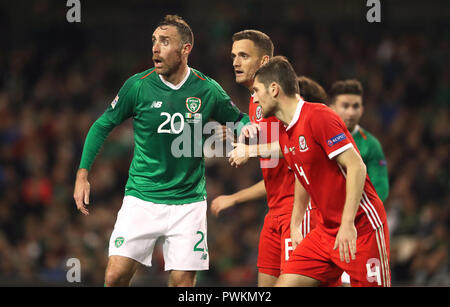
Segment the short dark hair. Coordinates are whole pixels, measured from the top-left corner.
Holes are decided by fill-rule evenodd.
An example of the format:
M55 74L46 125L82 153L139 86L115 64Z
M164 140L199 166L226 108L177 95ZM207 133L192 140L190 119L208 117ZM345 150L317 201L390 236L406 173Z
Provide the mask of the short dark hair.
M258 70L255 74L255 80L257 77L259 82L263 83L266 88L273 82L278 83L284 92L287 96L292 97L299 93L299 87L296 74L293 68L285 56L275 56L262 66Z
M297 80L299 84L300 95L302 96L305 101L312 102L318 102L327 103L327 98L328 100L327 94L323 87L318 83L310 78L309 78L305 76L298 76Z
M251 40L259 50L262 55L267 55L271 58L273 56L274 46L269 36L261 31L255 30L244 30L233 34L232 38L232 42L238 41L246 39Z
M194 41L194 36L192 31L190 27L185 20L181 17L177 15L166 15L162 21L158 24L158 27L165 26L175 26L181 38L181 43L184 44L188 43L192 45L193 47Z
M336 81L332 86L330 92L330 102L331 104L335 103L336 99L336 97L340 95L351 94L356 95L363 96L363 88L361 82L355 79L350 79L348 80L344 80Z

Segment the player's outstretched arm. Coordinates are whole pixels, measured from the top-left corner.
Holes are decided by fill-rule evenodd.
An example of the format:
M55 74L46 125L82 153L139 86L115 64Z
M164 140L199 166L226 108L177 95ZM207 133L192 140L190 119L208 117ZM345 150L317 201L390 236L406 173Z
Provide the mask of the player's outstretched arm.
M355 260L357 232L354 221L361 199L364 188L366 173L366 167L360 156L353 147L336 156L336 162L346 171L346 198L342 215L340 228L337 234L334 249L339 248L340 260L349 263L350 259Z
M89 204L90 186L88 179L88 169L80 168L77 173L75 185L74 192L73 196L78 210L85 215L89 215L89 211L85 206Z
M282 153L281 148L278 141L274 142L265 144L259 144L247 145L243 143L231 143L235 147L229 154L229 162L231 166L238 167L244 165L251 158L257 157L262 158L279 158L283 157Z
M258 199L266 196L266 192L264 182L262 179L261 181L250 187L242 190L230 195L221 195L217 197L212 201L211 206L211 212L217 217L221 211L225 209L233 206L237 204Z
M292 211L290 228L292 244L292 248L295 250L296 246L301 242L303 238L300 230L301 228L300 226L305 214L308 202L309 202L309 195L300 182L296 177L295 181L294 196L294 202Z
M88 173L93 163L96 156L108 135L114 127L114 124L108 121L104 113L91 127L86 137L79 168L77 172L74 191L73 195L78 209L85 215L90 214L86 207L89 203L90 185L88 181Z

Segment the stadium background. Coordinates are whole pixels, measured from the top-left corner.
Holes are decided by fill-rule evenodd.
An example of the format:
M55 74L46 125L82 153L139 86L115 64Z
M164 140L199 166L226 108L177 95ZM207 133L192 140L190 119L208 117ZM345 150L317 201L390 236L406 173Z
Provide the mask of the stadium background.
M3 1L0 5L0 180L0 285L66 285L66 260L75 257L81 260L81 285L102 286L107 257L107 244L121 201L132 151L131 120L115 129L108 138L91 171L91 216L85 217L77 211L72 197L74 178L78 165L85 136L91 124L104 110L128 77L151 66L151 32L166 13L177 13L186 19L194 31L195 43L189 64L217 80L242 110L247 110L248 95L245 89L235 84L230 56L231 34L246 28L260 29L270 35L275 45L275 53L287 56L292 62L298 74L312 77L328 90L333 81L345 78L359 78L365 87L365 113L361 123L380 140L387 158L390 182L390 194L386 203L391 234L392 285L449 286L449 172L450 32L450 6L448 1L382 1L381 23L366 22L366 1L159 1L81 1L81 23L67 23L65 1L35 0L30 1ZM198 286L255 286L258 236L266 209L264 201L237 205L216 218L208 212L210 271L199 273ZM208 199L246 187L261 179L258 161L252 161L242 169L232 169L224 158L207 159L207 179ZM151 269L140 269L133 280L133 285L165 286L168 275L163 271L161 249L158 244Z

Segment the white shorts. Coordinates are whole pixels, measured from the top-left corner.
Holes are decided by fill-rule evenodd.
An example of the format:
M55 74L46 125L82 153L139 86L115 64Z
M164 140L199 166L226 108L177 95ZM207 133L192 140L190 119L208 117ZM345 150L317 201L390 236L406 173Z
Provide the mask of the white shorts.
M156 241L159 237L163 237L163 251L165 270L175 270L188 271L209 270L209 258L207 244L207 228L206 215L207 205L206 200L194 203L179 205L156 204L142 200L132 196L125 196L112 233L109 244L109 256L116 255L127 257L135 260L147 266L151 266L152 255Z

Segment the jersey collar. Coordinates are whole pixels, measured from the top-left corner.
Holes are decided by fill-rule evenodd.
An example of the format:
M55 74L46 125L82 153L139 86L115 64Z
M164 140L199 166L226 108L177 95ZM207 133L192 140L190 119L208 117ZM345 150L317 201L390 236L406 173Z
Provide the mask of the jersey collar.
M290 129L297 123L300 116L301 111L304 104L304 101L301 97L298 102L297 107L292 120L291 122L286 129L287 132Z
M359 131L361 127L360 128L359 124L357 124L351 133L353 135L354 135Z
M190 74L191 70L190 66L189 68L188 66L188 70L185 77L183 79L179 84L175 85L167 81L160 75L159 76L160 79L165 85L174 90L179 90L184 84L187 80Z
M250 102L251 101L252 103L256 103L254 101L255 92L251 92Z

